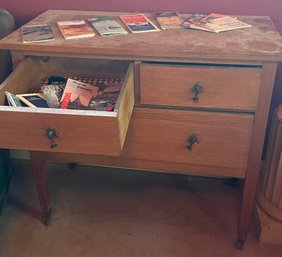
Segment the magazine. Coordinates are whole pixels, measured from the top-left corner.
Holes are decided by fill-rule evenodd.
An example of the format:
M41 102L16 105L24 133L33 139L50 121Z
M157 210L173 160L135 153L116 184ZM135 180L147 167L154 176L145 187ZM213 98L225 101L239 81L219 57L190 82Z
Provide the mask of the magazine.
M17 94L16 97L17 97L28 106L33 107L49 108L49 107L45 99L44 100L44 95L41 93L33 93L29 94Z
M143 14L132 14L128 15L121 15L120 18L132 33L138 33L149 32L160 31L160 29L155 25Z
M61 108L64 109L84 109L88 107L91 100L94 97L98 94L99 87L76 80L68 78L66 85L61 98Z
M63 35L66 40L70 39L87 38L96 36L91 26L83 20L73 20L69 21L59 21L57 22L58 26L61 31Z
M179 15L177 12L157 12L154 14L161 28L162 29L164 30L169 29L182 28L182 24L183 20Z
M210 14L202 19L202 21L206 22L206 26L210 29L217 33L225 31L234 30L238 29L247 28L251 27L251 25L243 22L237 19L237 17L225 15L220 16L219 14Z
M128 33L113 17L107 16L102 16L100 17L96 17L88 19L88 20L92 25L98 32L101 36L107 36L124 34L128 34Z
M186 28L189 28L201 30L217 33L225 31L233 30L251 27L251 25L243 22L237 19L237 17L233 16L215 13L212 13L208 15L202 14L195 14L190 17L183 22L182 26Z
M36 25L25 25L21 27L22 41L23 43L38 42L43 42L47 41L54 40L54 35L52 29L52 27L48 24L38 24Z

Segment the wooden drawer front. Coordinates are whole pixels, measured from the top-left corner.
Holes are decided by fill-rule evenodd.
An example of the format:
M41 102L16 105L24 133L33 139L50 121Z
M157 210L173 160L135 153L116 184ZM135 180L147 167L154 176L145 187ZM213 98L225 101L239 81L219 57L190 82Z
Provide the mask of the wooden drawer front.
M86 77L90 76L104 78L117 78L117 76L124 76L125 81L122 88L114 111L69 110L46 108L16 107L0 106L0 147L4 148L75 153L110 155L119 155L123 147L134 104L134 88L132 66L124 62L116 62L57 58L52 58L46 62L39 61L39 58L27 58L24 62L19 65L15 71L1 86L0 97L2 106L5 102L5 90L15 94L27 92L31 86L37 85L42 77L51 75L62 76L82 76ZM56 132L56 136L50 140L46 133L51 130Z
M216 108L255 111L259 92L261 72L261 68L246 68L219 66L205 66L163 65L142 63L140 69L140 98L141 104L158 105L186 107L201 107ZM199 89L199 85L203 91L196 95L192 92Z
M131 158L168 162L181 163L196 165L231 168L241 170L245 170L246 168L253 122L253 115L245 114L229 114L209 112L202 112L169 110L145 109L140 108L135 110L131 123L123 152L123 156ZM187 139L194 134L199 137L200 142L193 145L191 149L187 149L188 142Z

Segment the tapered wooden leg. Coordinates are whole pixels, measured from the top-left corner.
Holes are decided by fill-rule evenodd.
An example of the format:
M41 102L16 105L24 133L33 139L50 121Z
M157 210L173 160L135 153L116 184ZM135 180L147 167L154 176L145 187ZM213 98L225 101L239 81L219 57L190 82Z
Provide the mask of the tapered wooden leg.
M49 195L49 188L48 184L47 171L46 162L43 157L43 153L34 151L30 151L30 154L32 166L32 170L36 188L39 200L42 213L42 218L45 225L50 225L51 223L51 209Z
M253 172L252 179L253 180L247 179L245 181L244 190L242 203L238 228L238 235L236 243L236 248L241 249L242 249L244 243L247 237L251 220L252 217L255 200L256 194L256 188L258 177L258 172Z

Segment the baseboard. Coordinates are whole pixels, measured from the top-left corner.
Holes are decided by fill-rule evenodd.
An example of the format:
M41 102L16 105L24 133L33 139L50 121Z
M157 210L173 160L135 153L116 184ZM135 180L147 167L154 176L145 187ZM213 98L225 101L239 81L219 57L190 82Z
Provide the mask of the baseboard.
M256 204L255 209L255 216L256 226L260 242L266 244L277 244L281 245L282 243L282 223L279 222L270 217L267 213Z

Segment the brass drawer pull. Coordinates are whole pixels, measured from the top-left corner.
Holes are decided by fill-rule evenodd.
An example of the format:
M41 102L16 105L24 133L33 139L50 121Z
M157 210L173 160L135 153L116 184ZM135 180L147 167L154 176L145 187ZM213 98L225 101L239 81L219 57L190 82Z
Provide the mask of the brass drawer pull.
M193 102L198 102L199 100L199 95L204 91L202 86L199 84L197 83L192 86L192 91L194 95L192 98Z
M188 150L192 150L192 148L195 143L199 143L200 141L200 137L198 135L194 134L190 135L187 139L188 143L187 148Z
M58 136L56 130L57 129L52 128L49 128L45 129L46 136L50 141L50 148L54 148L57 147L56 139Z

